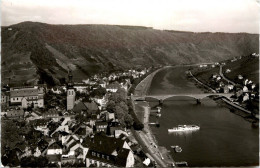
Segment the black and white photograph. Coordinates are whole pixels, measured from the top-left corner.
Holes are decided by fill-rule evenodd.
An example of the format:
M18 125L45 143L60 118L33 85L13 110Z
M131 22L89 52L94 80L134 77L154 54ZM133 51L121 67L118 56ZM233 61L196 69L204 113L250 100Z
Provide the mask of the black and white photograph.
M260 1L256 0L52 0L1 0L1 62L1 109L1 130L1 158L0 167L136 167L142 168L175 167L259 167L259 43Z

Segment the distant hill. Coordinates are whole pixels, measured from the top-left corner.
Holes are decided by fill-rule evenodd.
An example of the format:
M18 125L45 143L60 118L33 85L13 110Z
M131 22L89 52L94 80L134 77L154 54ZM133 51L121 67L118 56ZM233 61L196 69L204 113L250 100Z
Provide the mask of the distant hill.
M198 33L175 31L167 31L157 30L147 27L135 26L103 25L54 25L32 22L23 22L18 24L6 27L2 27L2 83L7 83L9 79L12 84L32 83L41 78L51 84L59 84L67 74L68 67L72 70L76 80L80 80L86 78L92 74L108 70L113 71L128 68L148 67L154 65L181 64L185 64L205 62L214 62L229 59L233 57L250 54L254 52L258 53L259 49L259 39L257 34L235 33Z

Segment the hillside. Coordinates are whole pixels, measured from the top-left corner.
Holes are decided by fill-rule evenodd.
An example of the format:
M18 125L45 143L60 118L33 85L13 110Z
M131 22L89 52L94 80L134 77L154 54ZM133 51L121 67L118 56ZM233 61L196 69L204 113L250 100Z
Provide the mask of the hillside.
M228 73L225 73L225 76L229 79L237 83L240 83L241 81L237 79L238 75L242 75L245 79L248 79L252 81L256 84L259 84L259 57L254 57L250 55L251 56L246 56L233 62L228 62L226 66L223 67L223 71L226 72L227 69L230 69L232 71Z
M67 72L68 68L72 69L74 75L77 81L85 78L92 74L108 70L116 70L128 68L148 67L152 65L180 64L184 64L219 61L229 59L233 57L250 54L259 50L258 35L242 33L235 34L225 33L198 33L174 31L168 31L156 30L151 28L135 26L99 25L53 25L41 23L29 22L24 22L7 27L2 27L2 83L7 83L9 79L12 84L32 83L41 77L50 84L59 84L63 77L67 77Z

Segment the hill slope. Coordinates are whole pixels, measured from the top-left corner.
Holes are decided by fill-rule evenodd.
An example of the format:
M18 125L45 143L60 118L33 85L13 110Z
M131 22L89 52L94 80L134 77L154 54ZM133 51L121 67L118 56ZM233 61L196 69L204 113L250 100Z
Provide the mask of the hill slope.
M199 33L172 31L163 31L145 27L133 26L91 25L53 25L41 23L29 22L24 22L7 27L2 27L2 82L7 83L9 78L11 83L32 82L40 77L49 78L48 82L51 84L58 83L60 79L67 76L67 72L68 68L72 69L77 81L94 73L106 70L114 70L135 67L147 67L153 65L192 63L219 61L242 55L247 55L258 51L258 35L242 33L237 34L221 33Z

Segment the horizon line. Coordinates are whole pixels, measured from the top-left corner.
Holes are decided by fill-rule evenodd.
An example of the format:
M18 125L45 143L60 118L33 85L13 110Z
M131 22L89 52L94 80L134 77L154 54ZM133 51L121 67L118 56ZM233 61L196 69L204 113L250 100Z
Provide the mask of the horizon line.
M159 30L164 31L172 31L179 32L196 33L220 33L237 34L251 34L260 35L260 33L241 32L226 32L222 31L218 32L208 31L198 31L184 30L168 29L162 29L151 27L139 25L135 25L119 24L88 24L89 23L83 24L82 23L76 24L55 24L43 22L35 21L31 21L27 20L29 21L24 21L16 23L9 25L1 25L1 27L9 27L20 24L28 22L35 23L46 24L51 25L55 25L59 26L61 25L68 26L85 25L95 25L112 26L126 26L137 27L141 27L149 29Z

